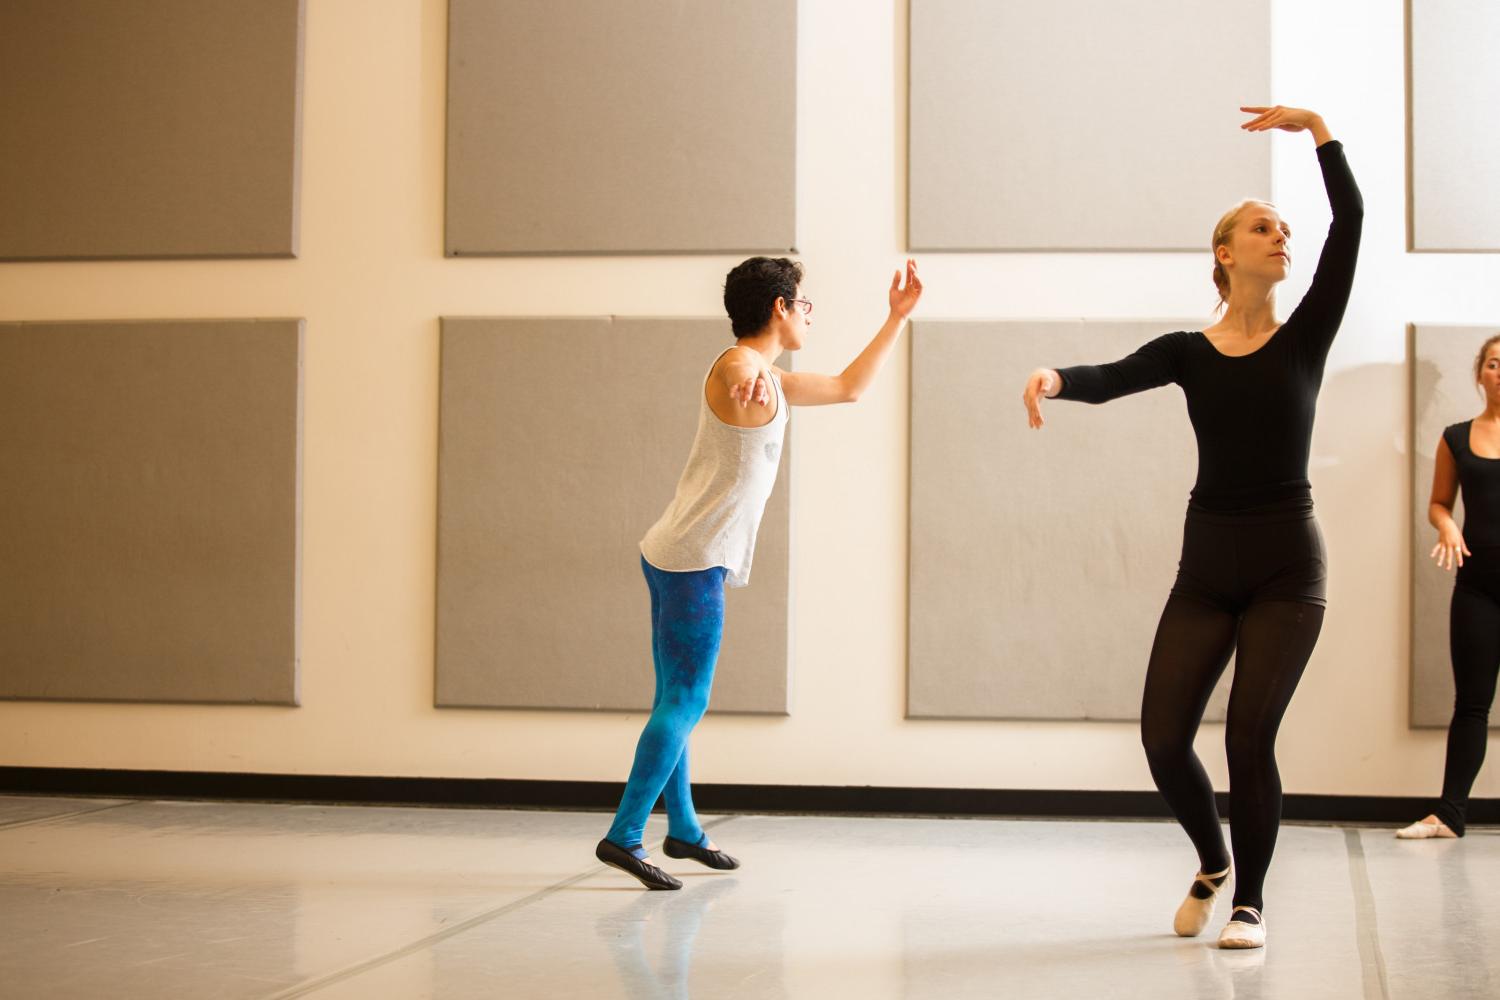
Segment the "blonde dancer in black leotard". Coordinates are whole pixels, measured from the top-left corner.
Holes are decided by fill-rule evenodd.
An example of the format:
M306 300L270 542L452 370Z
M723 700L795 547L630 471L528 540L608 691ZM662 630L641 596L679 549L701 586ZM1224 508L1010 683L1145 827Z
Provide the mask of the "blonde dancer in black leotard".
M1097 403L1174 382L1182 388L1198 444L1199 467L1187 514L1180 570L1161 617L1149 663L1142 708L1142 736L1153 778L1197 850L1201 868L1173 923L1178 934L1197 935L1210 921L1215 897L1230 875L1230 854L1221 835L1212 786L1192 747L1205 705L1231 654L1237 655L1226 729L1235 884L1234 913L1218 939L1220 947L1253 948L1265 945L1262 891L1280 820L1281 786L1273 751L1277 730L1317 639L1326 603L1324 549L1313 511L1307 466L1316 400L1331 343L1340 325L1352 283L1362 224L1362 201L1341 149L1317 113L1279 106L1242 108L1256 116L1242 127L1252 131L1275 129L1312 134L1334 218L1309 290L1284 325L1275 318L1275 288L1291 270L1291 230L1268 203L1247 201L1225 215L1213 233L1214 279L1225 308L1220 321L1202 332L1168 333L1114 364L1038 370L1029 377L1023 397L1032 427L1042 427L1041 398L1054 397Z

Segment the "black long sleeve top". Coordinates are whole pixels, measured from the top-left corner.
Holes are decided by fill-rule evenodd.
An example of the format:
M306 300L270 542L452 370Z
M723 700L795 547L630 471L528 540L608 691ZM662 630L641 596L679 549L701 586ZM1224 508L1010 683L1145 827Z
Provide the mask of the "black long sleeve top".
M1363 219L1363 201L1338 141L1332 140L1316 148L1333 218L1310 288L1288 320L1255 352L1242 356L1223 355L1201 331L1167 333L1113 364L1062 368L1059 398L1098 403L1174 382L1182 388L1198 446L1198 472L1190 503L1204 510L1229 511L1312 497L1307 470L1317 397L1328 353L1343 316L1354 276Z

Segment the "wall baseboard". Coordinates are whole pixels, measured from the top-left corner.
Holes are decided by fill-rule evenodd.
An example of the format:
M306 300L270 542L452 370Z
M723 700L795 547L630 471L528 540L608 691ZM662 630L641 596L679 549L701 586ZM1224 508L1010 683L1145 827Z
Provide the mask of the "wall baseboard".
M506 779L430 778L27 767L0 767L0 793L139 798L171 798L382 805L608 810L616 807L623 786L616 782ZM844 786L694 784L695 805L703 812L792 813L841 815L996 816L1082 818L1168 818L1171 814L1155 791L923 788ZM1294 794L1285 795L1283 814L1286 820L1343 823L1408 823L1430 811L1432 799L1416 797ZM1470 823L1500 824L1500 799L1475 799L1470 806ZM1220 811L1227 814L1227 794L1218 793Z

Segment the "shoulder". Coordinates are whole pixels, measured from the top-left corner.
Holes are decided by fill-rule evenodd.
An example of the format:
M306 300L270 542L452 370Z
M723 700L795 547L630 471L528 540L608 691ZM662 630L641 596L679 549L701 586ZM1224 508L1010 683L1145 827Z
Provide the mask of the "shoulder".
M1471 421L1464 421L1447 426L1442 433L1442 439L1447 442L1451 449L1457 451L1467 440Z
M1205 339L1201 331L1175 331L1158 336L1150 343L1176 350L1186 349Z
M1191 331L1175 331L1158 336L1140 347L1138 353L1153 355L1174 361L1185 357L1201 343L1207 343L1202 333Z
M736 345L722 352L713 365L711 371L729 374L738 374L741 378L760 370L756 354L753 350Z

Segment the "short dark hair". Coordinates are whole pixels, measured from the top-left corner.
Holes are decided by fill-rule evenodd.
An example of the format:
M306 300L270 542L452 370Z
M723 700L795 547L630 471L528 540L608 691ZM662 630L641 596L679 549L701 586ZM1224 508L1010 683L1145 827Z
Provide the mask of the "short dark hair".
M724 305L731 322L734 335L738 338L756 334L769 323L776 300L780 298L789 303L794 299L803 276L803 268L800 263L787 258L772 258L759 256L747 259L732 269L726 277L724 288Z

